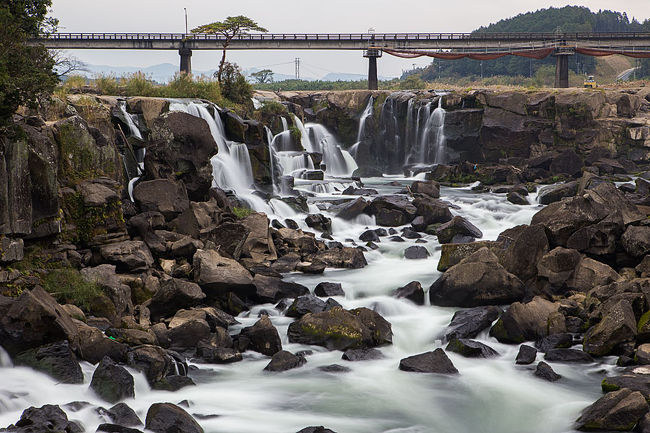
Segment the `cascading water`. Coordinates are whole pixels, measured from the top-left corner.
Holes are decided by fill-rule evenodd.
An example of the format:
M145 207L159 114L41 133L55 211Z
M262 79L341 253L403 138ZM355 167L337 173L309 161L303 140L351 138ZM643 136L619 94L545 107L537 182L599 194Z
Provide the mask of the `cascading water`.
M430 133L434 133L433 146L433 163L438 164L443 164L447 162L446 147L446 140L444 132L444 127L446 112L442 106L442 95L438 101L438 105L431 115L431 124Z
M316 147L321 149L322 157L322 161L326 168L325 173L332 176L350 176L358 167L354 159L348 151L342 149L335 137L322 125L313 123L308 123L304 128L310 136L313 136Z
M142 134L136 124L132 115L127 112L126 105L126 101L120 100L118 103L118 107L122 115L123 119L127 124L130 134L134 137L140 140L143 140Z

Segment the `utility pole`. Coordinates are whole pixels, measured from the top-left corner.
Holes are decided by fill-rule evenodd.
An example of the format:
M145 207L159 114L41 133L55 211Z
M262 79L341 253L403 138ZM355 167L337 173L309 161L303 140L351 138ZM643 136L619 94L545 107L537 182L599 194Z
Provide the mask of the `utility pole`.
M480 78L483 79L483 61L480 61Z
M187 8L184 8L185 22L185 35L189 34L188 33L188 21L187 12Z
M295 61L295 79L298 80L300 79L300 58L295 58L294 63Z

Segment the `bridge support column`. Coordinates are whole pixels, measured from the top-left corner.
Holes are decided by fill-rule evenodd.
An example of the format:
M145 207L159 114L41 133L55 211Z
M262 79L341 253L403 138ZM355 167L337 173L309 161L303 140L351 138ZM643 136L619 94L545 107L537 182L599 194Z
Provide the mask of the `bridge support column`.
M179 48L180 62L180 74L192 74L191 62L192 50L185 47Z
M381 57L382 53L381 50L375 49L369 49L365 50L363 56L368 58L369 62L368 77L368 90L377 90L378 88L377 62L377 58Z
M553 54L556 58L555 88L568 88L569 86L568 73L569 69L568 64L569 56L574 54L573 50L567 49L558 48Z

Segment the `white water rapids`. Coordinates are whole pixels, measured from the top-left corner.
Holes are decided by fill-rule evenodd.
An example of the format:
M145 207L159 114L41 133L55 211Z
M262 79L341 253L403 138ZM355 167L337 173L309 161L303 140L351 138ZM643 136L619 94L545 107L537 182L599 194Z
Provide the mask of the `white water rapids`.
M461 374L454 376L409 373L398 370L399 359L441 347L440 338L456 309L419 305L390 296L395 289L417 279L426 289L441 274L435 270L441 253L435 236L424 235L427 244L416 244L413 239L394 243L384 236L377 250L367 252L368 267L354 270L326 270L323 275L290 274L285 277L313 289L320 281L341 282L346 296L334 298L346 308L368 307L376 310L392 324L393 344L379 348L385 359L350 363L341 359L342 352L287 342L287 327L294 320L280 315L271 304L260 305L236 318L242 323L228 329L233 335L256 322L261 309L268 311L283 341L283 349L293 352L310 350L305 366L282 373L270 373L262 371L271 358L247 351L242 362L226 365L191 364L190 375L197 384L172 393L151 390L142 374L130 369L136 380L136 397L125 401L143 420L150 405L157 402L190 402L189 411L208 433L292 433L310 425L323 425L339 433L569 433L580 411L599 397L601 371L612 367L597 363L589 365L552 364L553 369L564 377L559 382L549 383L533 376L534 366L517 366L514 361L519 346L501 344L483 332L477 339L498 351L500 356L490 359L468 359L452 352L447 353ZM15 423L28 406L86 401L92 405L77 412L65 408L70 419L82 421L85 431L93 433L100 423L108 422L96 413L96 406L111 407L93 393L88 387L94 366L82 362L85 379L84 385L61 385L45 375L24 367L14 367L0 349L0 427ZM282 201L275 199L269 204L253 193L252 175L245 145L226 141L218 114L214 115L203 105L182 102L172 108L199 116L207 121L219 147L219 153L213 160L216 184L233 190L253 207L277 218L293 218L305 229L304 214L298 214ZM504 194L474 193L468 188L442 188L442 198L459 207L452 213L464 216L483 231L485 239L495 239L501 231L516 225L529 223L538 205L516 206L506 201ZM347 245L352 238L361 246L358 236L368 228L377 228L372 217L362 216L353 222L340 220L327 211L319 211L314 203L343 198L339 192L352 183L326 177L325 181L296 180L296 189L311 192L310 209L333 218L333 237ZM366 187L377 189L381 194L396 193L414 180L397 177L363 179ZM283 174L306 168L313 169L302 153L277 151ZM432 255L426 260L405 260L403 251L411 245L424 245ZM307 150L320 150L324 137L313 143L307 128L299 124ZM348 373L326 373L317 368L335 363L351 368Z
M312 288L320 281L341 282L347 296L335 298L346 308L365 306L375 309L393 325L393 345L380 348L386 358L382 360L354 362L341 360L341 352L287 342L287 328L293 319L280 316L271 304L258 306L237 318L242 324L230 328L231 335L238 333L240 328L254 324L261 309L268 311L283 340L284 349L292 352L312 350L304 366L282 373L267 373L262 370L270 358L247 351L242 362L228 365L194 364L199 368L189 373L198 385L172 393L150 390L143 376L133 371L136 381L136 398L126 401L143 419L149 406L156 402L189 400L191 414L220 416L198 420L207 433L291 433L310 425L324 425L340 433L429 433L493 432L506 433L551 433L568 432L580 411L600 395L599 378L602 365L553 364L553 368L564 377L557 383L548 383L533 376L534 366L515 366L514 359L519 347L500 344L484 333L477 338L497 350L501 356L493 359L468 359L454 353L447 353L461 374L453 377L401 372L397 367L401 358L440 347L439 337L453 315L454 309L417 305L390 297L393 290L413 280L418 280L426 287L440 275L435 269L440 255L435 237L425 235L431 257L425 260L405 260L402 251L415 242L410 240L400 243L383 238L378 250L365 253L370 265L360 270L327 270L324 275L312 276L295 273L287 277ZM86 401L98 406L110 407L97 398L88 387L93 367L84 363L85 385L65 385L27 368L11 367L4 359L0 372L0 425L5 426L17 421L25 407L47 404L63 405L72 401ZM538 206L513 206L500 194L473 194L468 189L442 189L442 197L461 207L453 212L467 217L482 230L489 240L506 228L530 221ZM356 239L366 226L374 228L370 217L354 223L334 219L334 236L337 240ZM81 420L89 433L103 421L91 407L78 412L67 411L71 419ZM401 187L385 185L391 178L366 179L366 185L387 194ZM318 367L334 363L352 368L351 372L334 374L320 371ZM319 197L325 199L334 195L326 193Z

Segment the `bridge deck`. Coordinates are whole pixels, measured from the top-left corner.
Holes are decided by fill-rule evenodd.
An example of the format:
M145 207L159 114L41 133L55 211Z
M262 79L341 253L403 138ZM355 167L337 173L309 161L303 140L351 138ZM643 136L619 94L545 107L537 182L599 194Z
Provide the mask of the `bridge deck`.
M548 47L571 46L610 48L650 47L650 33L451 33L384 33L380 34L360 33L336 34L259 34L241 34L232 40L228 48L234 50L275 49L360 50L366 49L370 46L382 48L411 49L465 49L469 50L482 49L531 49ZM225 38L220 35L168 33L55 33L50 35L45 35L32 42L43 43L47 48L64 49L125 49L174 50L183 47L195 50L210 50L221 49Z

